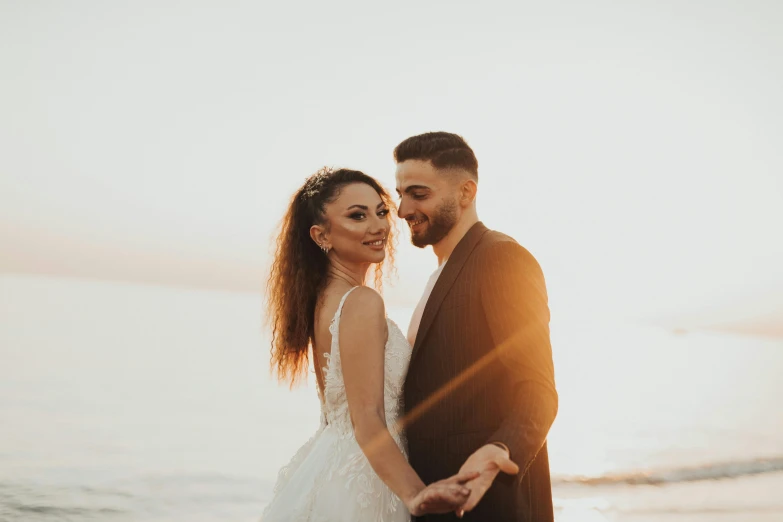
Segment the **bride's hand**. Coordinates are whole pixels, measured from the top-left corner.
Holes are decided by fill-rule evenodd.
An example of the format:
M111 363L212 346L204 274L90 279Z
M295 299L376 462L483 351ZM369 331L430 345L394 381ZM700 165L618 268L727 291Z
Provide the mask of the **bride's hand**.
M439 514L453 512L460 508L469 497L471 490L463 485L479 476L479 472L463 472L449 478L434 482L422 490L406 504L412 516L421 516L425 514Z

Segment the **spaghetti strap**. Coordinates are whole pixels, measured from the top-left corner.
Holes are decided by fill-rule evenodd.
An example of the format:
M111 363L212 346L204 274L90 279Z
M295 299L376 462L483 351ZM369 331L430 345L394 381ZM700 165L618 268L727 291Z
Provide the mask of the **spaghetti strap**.
M342 298L339 304L334 317L332 321L332 323L334 323L338 320L341 315L342 309L347 298L350 294L352 292L357 288L359 288L359 286L355 286L346 292Z

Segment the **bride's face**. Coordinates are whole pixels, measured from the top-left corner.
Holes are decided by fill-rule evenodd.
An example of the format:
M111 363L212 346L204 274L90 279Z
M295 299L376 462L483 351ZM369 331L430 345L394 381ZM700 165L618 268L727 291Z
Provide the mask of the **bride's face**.
M390 224L389 210L377 192L370 186L364 183L353 183L343 187L338 197L324 208L327 222L324 228L324 239L331 248L330 256L335 256L345 263L378 263L384 260L386 252L386 246Z

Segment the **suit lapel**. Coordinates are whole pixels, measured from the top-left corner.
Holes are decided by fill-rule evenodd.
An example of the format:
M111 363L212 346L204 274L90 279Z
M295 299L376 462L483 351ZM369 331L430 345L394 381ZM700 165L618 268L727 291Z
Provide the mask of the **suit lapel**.
M413 361L427 335L428 331L438 312L444 299L456 280L469 256L488 229L480 221L471 227L455 248L442 271L432 291L424 309L411 356L411 361Z

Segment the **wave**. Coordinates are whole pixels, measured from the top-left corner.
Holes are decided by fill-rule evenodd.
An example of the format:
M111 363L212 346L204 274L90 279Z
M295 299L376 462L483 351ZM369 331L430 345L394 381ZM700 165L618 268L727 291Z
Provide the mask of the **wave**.
M215 520L251 519L260 511L265 497L258 492L271 492L272 482L267 480L206 473L208 474L168 474L142 475L111 479L98 483L88 484L0 479L0 521L21 520L32 522L51 522L65 520L84 522L98 522L144 520L153 512L156 520L203 519L205 511L213 515Z
M709 480L735 479L743 477L770 473L783 472L783 457L773 457L748 460L714 463L698 466L663 469L659 470L649 470L610 474L593 477L578 476L564 477L557 477L552 481L556 485L568 485L575 484L591 486L616 485L660 485Z

